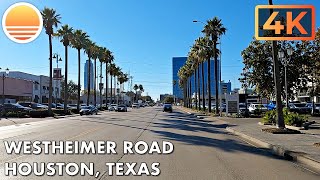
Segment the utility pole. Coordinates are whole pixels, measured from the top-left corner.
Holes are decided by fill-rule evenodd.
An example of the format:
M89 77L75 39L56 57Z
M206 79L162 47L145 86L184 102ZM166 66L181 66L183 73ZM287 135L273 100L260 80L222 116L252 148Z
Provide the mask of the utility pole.
M279 69L278 54L277 41L272 41L272 47L273 65L274 76L275 88L276 102L277 120L277 127L283 129L285 128L283 112L282 108L281 91L281 86L279 76ZM269 5L273 5L272 0L269 0ZM273 9L270 9L270 16L273 12ZM274 32L271 33L274 35Z

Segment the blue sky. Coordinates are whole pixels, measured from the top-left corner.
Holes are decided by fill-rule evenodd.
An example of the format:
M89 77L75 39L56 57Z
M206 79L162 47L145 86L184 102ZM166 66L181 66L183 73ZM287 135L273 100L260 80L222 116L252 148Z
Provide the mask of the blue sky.
M130 72L133 77L133 84L143 84L146 92L154 98L159 98L159 93L172 93L172 56L186 56L195 39L200 36L203 25L199 23L192 23L193 20L205 21L216 16L222 19L223 24L228 30L222 41L222 80L231 81L233 87L241 87L238 78L243 66L240 53L250 42L254 34L254 9L256 5L267 4L268 0L226 0L222 1L214 0L100 0L86 1L82 0L26 0L41 10L46 6L55 9L62 16L61 24L68 24L76 29L81 29L87 32L92 40L100 46L104 46L114 52L116 64L120 66L124 72ZM48 39L44 31L36 40L28 44L18 44L11 41L5 36L2 30L0 30L0 67L8 68L14 71L22 71L30 73L48 75L49 64L48 59ZM77 58L76 49L69 49L69 78L76 81L77 77ZM274 0L274 4L313 4L316 8L316 17L320 12L320 0ZM21 2L16 0L0 0L0 11L1 17L9 6L16 2ZM58 39L53 39L53 50L64 57L64 49ZM83 53L82 62L84 63L87 58ZM316 18L317 27L319 27L320 21ZM58 65L64 68L64 61Z

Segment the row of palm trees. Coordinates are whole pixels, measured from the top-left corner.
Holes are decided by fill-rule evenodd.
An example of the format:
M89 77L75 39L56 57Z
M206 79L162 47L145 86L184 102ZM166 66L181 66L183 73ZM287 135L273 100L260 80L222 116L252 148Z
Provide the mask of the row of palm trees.
M218 74L218 57L220 53L219 49L217 49L218 40L220 39L221 35L224 35L227 30L222 24L221 19L215 17L212 19L207 21L202 32L204 33L205 37L200 37L196 39L194 44L191 48L188 54L188 58L184 66L181 67L178 72L179 80L179 85L183 90L184 107L192 108L192 95L195 91L196 96L195 101L195 107L199 110L201 110L201 105L204 111L205 110L206 100L206 93L207 91L208 102L208 110L211 114L211 59L214 58L214 62L215 92L215 97L216 101L215 112L218 113L218 99L219 95L218 82L219 81ZM207 82L205 82L204 63L207 62ZM192 92L191 78L194 77L194 92ZM200 95L202 95L202 105L200 104L201 100ZM202 87L200 89L200 83ZM202 92L199 90L202 89Z
M116 89L117 80L120 85L128 81L129 79L128 74L122 72L120 67L116 66L114 62L114 58L113 54L110 50L105 47L101 47L89 39L89 35L85 32L79 29L75 30L68 25L64 25L59 29L55 32L53 28L57 28L60 23L61 16L54 9L45 7L41 13L43 17L43 22L46 34L48 35L49 45L50 74L49 89L49 114L53 114L51 109L52 105L52 64L52 37L58 37L63 45L65 49L65 65L64 86L67 90L68 74L68 53L69 47L76 49L78 53L78 76L77 109L79 113L80 107L80 97L81 85L80 81L81 59L81 51L83 49L89 60L88 67L88 89L86 90L87 98L87 105L89 105L90 99L90 93L91 59L95 60L94 61L94 79L96 83L97 75L96 69L98 59L100 63L100 83L102 83L102 67L104 63L106 68L105 74L105 78L106 90L108 90L108 78L110 78L110 84L111 94L110 92L111 104L115 98L116 94L112 92L113 85L112 80L114 80L115 88ZM67 111L68 93L64 93L64 108L65 114ZM93 92L94 96L94 105L98 104L97 103L97 90L95 82ZM102 91L103 87L99 85L100 99L100 105L102 105ZM105 92L105 103L109 102L108 101L108 94L109 93ZM110 77L107 77L109 73Z

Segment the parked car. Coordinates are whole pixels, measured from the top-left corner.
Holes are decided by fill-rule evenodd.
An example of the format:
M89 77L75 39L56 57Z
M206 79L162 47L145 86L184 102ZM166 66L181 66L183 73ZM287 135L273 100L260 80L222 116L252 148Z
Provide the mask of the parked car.
M18 102L17 104L21 105L21 106L30 108L35 109L48 109L48 106L42 104L31 102Z
M239 114L244 117L248 117L249 115L249 109L247 108L245 103L239 103Z
M294 112L301 114L310 114L312 110L312 107L308 106L306 105L308 104L302 103L289 103L289 111Z
M307 108L308 106L311 110L311 114L320 114L320 103L314 103L314 109L313 107L313 103L307 103Z
M21 116L28 115L32 110L33 109L29 107L25 107L19 104L4 103L1 107L1 112L6 114L12 112L10 113L15 113L20 114L17 116Z
M59 109L55 103L52 103L52 104L51 108L55 108ZM42 105L49 107L49 104L47 103L42 103Z
M120 112L127 112L127 106L123 104L118 106L117 107L117 111Z
M132 106L132 108L140 108L140 107L139 103L133 103Z
M163 112L170 112L170 114L173 110L172 109L172 105L170 104L164 104L163 107Z
M98 109L94 106L90 105L88 106L81 106L80 113L81 117L83 115L91 115L96 114L97 116L98 112Z
M259 104L254 103L250 104L250 105L248 109L250 114L259 114L267 111L268 110L267 105L263 104Z

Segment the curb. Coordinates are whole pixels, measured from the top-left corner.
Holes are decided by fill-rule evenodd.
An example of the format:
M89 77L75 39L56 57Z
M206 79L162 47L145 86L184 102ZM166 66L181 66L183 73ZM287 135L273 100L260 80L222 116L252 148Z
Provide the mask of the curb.
M318 173L320 173L320 162L304 155L302 155L286 149L280 146L271 144L255 138L238 131L234 130L233 128L227 127L226 129L227 131L236 135L248 141L259 148L264 148L269 150L274 154L283 157L288 160L294 161L300 163L309 167L316 171Z
M194 116L199 119L204 119L204 117L203 116L195 115L195 114L185 110L181 108L177 108L180 110L190 115Z

